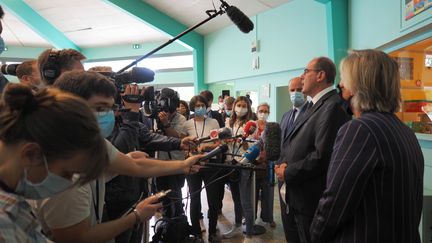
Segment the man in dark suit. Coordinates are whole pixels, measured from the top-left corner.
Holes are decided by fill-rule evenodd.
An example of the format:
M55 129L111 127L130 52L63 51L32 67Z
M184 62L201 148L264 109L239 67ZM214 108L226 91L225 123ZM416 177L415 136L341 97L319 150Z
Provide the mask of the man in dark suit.
M304 112L306 109L306 96L302 93L303 85L301 77L295 77L289 81L288 91L289 91L291 101L293 108L284 114L280 123L281 129L282 134L281 135L282 140L281 143L281 150L285 147L287 147L287 141L288 135L290 131L293 127L295 121L304 114ZM278 185L279 191L279 195L281 214L282 222L284 230L285 236L287 242L295 242L299 241L297 233L295 220L292 214L287 214L287 206L285 200L286 188L283 181L279 181ZM284 162L279 160L277 164L283 163Z
M308 105L308 109L305 114L296 121L293 128L289 132L285 141L286 147L282 148L281 159L283 163L275 168L276 175L280 181L284 181L286 185L286 201L288 205L288 213L293 215L296 223L297 231L301 243L311 241L309 230L319 200L326 186L326 175L336 135L340 127L350 119L341 105L341 98L337 93L333 86L336 73L336 68L333 62L328 58L324 57L320 57L312 60L308 65L301 77L303 81L303 88L302 92L306 95L312 97L312 101Z
M382 51L372 50L355 50L342 61L341 76L341 88L344 99L351 100L350 105L356 118L342 126L338 133L328 171L327 178L327 186L320 200L310 229L312 241L328 243L332 242L345 243L357 242L380 243L389 242L420 243L419 226L422 214L423 196L424 159L420 145L413 131L398 118L395 113L400 111L401 89L398 64L394 59Z

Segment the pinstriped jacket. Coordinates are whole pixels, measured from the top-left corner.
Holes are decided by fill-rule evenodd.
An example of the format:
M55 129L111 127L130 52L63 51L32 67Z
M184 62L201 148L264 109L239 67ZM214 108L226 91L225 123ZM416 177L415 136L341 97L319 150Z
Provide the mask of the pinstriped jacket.
M338 133L328 171L326 189L320 201L310 230L313 242L366 242L370 243L387 242L415 243L420 242L418 228L421 216L423 200L423 182L424 160L420 146L413 132L392 113L367 112L362 114L360 118L349 122L342 127Z

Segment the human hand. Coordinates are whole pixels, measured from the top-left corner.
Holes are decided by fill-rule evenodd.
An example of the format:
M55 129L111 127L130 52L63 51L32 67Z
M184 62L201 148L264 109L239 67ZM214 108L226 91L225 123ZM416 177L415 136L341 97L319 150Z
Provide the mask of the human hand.
M146 153L141 151L132 151L134 152L130 152L126 155L134 159L144 158L148 158L150 156Z
M158 117L161 122L163 126L167 126L169 123L169 115L165 112L163 111L158 113Z
M185 160L184 159L185 164L184 173L187 174L192 174L198 172L201 168L201 166L196 163L200 160L198 159L200 159L206 155L200 154L199 155L195 155L191 156Z
M197 147L197 138L193 136L188 136L190 137L186 137L181 140L180 148L183 150L195 150Z
M285 181L285 170L287 166L287 164L285 163L283 163L279 165L275 165L275 169L274 167L275 173L279 181Z
M139 94L143 95L144 93L145 88L142 89L140 94L139 88L137 84L129 84L125 86L125 90L123 94L122 92L122 98L126 95L139 95ZM132 103L126 102L123 98L123 101L125 109L129 109L133 112L139 112L141 105L140 103Z
M149 220L156 212L158 210L162 207L162 203L159 202L157 196L153 195L143 200L137 204L136 209L142 223L143 222Z

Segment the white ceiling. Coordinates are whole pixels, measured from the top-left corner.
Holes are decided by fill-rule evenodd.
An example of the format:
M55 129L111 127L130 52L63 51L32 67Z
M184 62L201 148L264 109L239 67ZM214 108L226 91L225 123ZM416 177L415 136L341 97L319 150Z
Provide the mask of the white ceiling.
M194 25L202 21L208 17L205 10L211 10L215 8L218 10L221 4L220 0L143 0L156 8L170 16L179 22L189 27ZM229 5L233 5L240 9L246 16L254 16L259 13L276 7L293 0L225 0ZM232 24L228 16L225 14L215 18L195 30L204 35L205 35Z
M37 34L30 28L9 12L3 7L5 14L2 20L3 31L1 35L6 43L6 46L10 45L14 46L39 47L51 47L51 44Z
M80 47L95 47L163 41L170 39L167 35L158 31L147 25L142 21L109 4L102 0L23 0L28 5L60 31L64 33L70 40ZM142 0L181 23L189 27L207 18L205 11L213 8L213 1L217 10L221 4L219 0ZM2 35L7 45L30 47L51 47L50 43L41 37L12 14L5 9L5 16L3 20L4 31ZM292 0L227 0L227 3L237 7L248 16L253 16L260 12L276 7ZM196 30L205 35L233 23L224 15L215 18Z

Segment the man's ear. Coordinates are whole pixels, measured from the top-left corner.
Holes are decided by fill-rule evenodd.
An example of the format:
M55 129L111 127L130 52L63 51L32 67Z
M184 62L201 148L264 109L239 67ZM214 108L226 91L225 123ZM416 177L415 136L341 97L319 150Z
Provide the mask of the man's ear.
M326 78L326 73L323 71L319 71L317 74L317 82L322 83L320 82L325 82Z
M20 157L23 164L23 166L28 167L36 166L42 163L43 159L41 158L43 157L41 148L38 144L33 142L31 142L23 144L20 150Z

